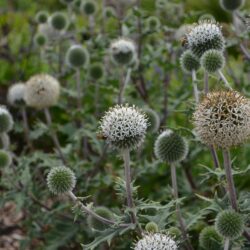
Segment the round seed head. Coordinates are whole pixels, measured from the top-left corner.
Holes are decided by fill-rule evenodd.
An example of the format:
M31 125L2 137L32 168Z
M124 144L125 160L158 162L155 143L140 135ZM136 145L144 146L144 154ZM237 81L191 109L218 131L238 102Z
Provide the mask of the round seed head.
M43 47L47 44L48 40L47 36L45 35L47 34L41 33L37 33L34 37L34 42L37 47Z
M55 105L58 101L59 96L60 92L60 85L58 81L53 77L49 75L45 74L39 74L30 78L26 85L25 98L27 105L38 109L41 109L49 107Z
M159 135L156 141L155 140L154 150L156 157L163 162L172 163L179 162L185 159L187 155L188 151L188 145L185 139L176 133L169 129L167 129Z
M102 64L98 63L93 63L95 64L90 65L89 72L91 78L95 80L97 80L101 79L104 75L104 69Z
M97 5L95 1L93 0L85 0L81 3L81 7L80 8L82 12L86 15L94 15L96 13L97 9Z
M0 168L10 167L8 166L10 166L12 161L12 157L11 157L10 153L4 150L0 150Z
M192 71L197 71L199 69L200 65L199 59L193 54L191 50L187 50L181 55L180 59L180 63L182 70L186 73L192 73Z
M89 227L97 231L103 231L108 228L108 226L107 224L102 222L91 216L88 216L88 223ZM108 208L104 207L96 207L95 209L94 207L94 212L100 216L106 219L111 220L113 219L113 214Z
M13 106L16 106L25 104L24 96L25 94L26 85L23 83L15 83L17 84L13 84L8 90L7 99L9 104Z
M147 29L151 31L155 31L159 29L161 24L161 23L158 17L154 16L151 16L147 18L146 21L146 25Z
M209 73L214 73L223 68L225 64L225 60L222 52L217 50L212 49L207 51L202 55L201 60L201 64L204 69Z
M170 236L174 238L179 238L181 236L181 232L179 228L175 227L170 227L167 231Z
M71 192L74 188L76 183L76 179L74 173L69 168L65 167L55 167L51 169L47 177L47 183L49 190L53 193L57 195L59 194L63 194L69 192Z
M215 225L217 231L222 237L231 239L235 239L239 237L243 232L244 228L244 221L242 216L238 213L232 210L226 210L219 213L216 218Z
M111 146L118 149L131 149L136 148L141 145L144 140L147 127L147 120L144 114L134 106L122 105L118 105L112 108L105 114L100 123L100 132L106 139Z
M187 39L188 45L191 50L196 56L200 57L208 50L212 49L221 50L223 51L225 42L224 43L224 38L221 31L221 27L218 26L215 22L208 20L203 20L205 21L201 21L186 35Z
M206 226L201 232L199 238L199 243L202 248L208 250L217 250L221 249L222 245L222 238L217 232L213 226Z
M40 11L36 14L35 18L36 22L40 24L46 23L49 17L49 15L47 11Z
M241 8L244 5L245 1L246 0L220 0L220 4L221 8L225 10L225 11L229 11L231 12Z
M3 107L0 107L0 133L6 133L10 131L11 129L12 131L13 125L13 119L11 115L7 109Z
M143 108L144 114L145 112L147 119L148 117L148 124L147 131L150 132L154 133L157 132L160 126L160 118L157 112L149 108L145 108L144 110Z
M89 54L87 50L83 47L80 45L72 45L68 50L66 54L66 61L70 67L75 68L79 68L85 66L89 61Z
M55 12L55 14L54 12L50 18L49 17L49 22L52 28L58 31L63 31L67 29L69 24L67 16L63 13L59 12Z
M193 117L194 117L194 121L195 129L200 139L204 144L209 145L214 145L218 147L225 148L229 148L237 145L242 143L249 137L250 133L250 104L249 100L236 91L220 91L209 93L197 107Z
M159 230L158 225L154 222L150 222L146 224L145 228L148 233L157 233Z
M150 234L146 235L140 240L135 244L134 249L135 250L157 249L158 250L177 250L178 248L177 243L168 235L163 234L159 233L154 233L156 234Z
M121 65L127 65L131 63L135 60L136 56L136 51L134 43L130 40L121 38L121 39L114 41L111 45L110 50L111 56L114 62Z

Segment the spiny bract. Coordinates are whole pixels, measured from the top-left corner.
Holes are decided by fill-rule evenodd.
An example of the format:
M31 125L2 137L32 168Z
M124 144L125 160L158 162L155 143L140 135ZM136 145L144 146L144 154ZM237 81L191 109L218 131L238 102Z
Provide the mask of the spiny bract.
M168 235L163 234L159 233L154 233L156 234L150 234L146 235L140 240L135 244L134 250L150 250L148 249L157 250L177 250L177 243Z
M26 84L25 98L27 105L36 108L40 109L45 108L52 106L56 104L58 100L60 92L60 85L58 81L53 77L49 75L45 74L40 74L34 76L30 78Z
M186 34L187 38L188 46L191 50L196 56L200 57L208 50L213 49L220 50L224 50L224 45L225 43L223 35L221 31L221 27L220 27L214 22L210 20L203 20L205 21L201 21L195 26L193 28L190 32Z
M156 157L163 162L172 163L179 162L185 159L188 152L188 145L185 139L176 133L169 129L167 129L159 135L156 141L155 140L154 150Z
M113 61L117 63L122 65L126 65L131 63L135 60L136 56L136 49L134 44L131 40L122 38L113 42L110 47L110 51Z
M51 169L47 177L47 184L50 191L55 194L61 194L72 191L74 189L76 182L75 174L72 171L72 170L66 167L55 167Z
M198 106L194 114L194 121L195 129L200 139L204 144L209 145L214 145L218 147L225 148L229 148L237 145L242 143L249 137L250 133L250 101L239 93L235 91L219 91L209 93Z
M100 126L100 130L102 134L113 147L120 149L132 149L137 147L141 145L144 140L147 127L147 120L144 114L138 109L134 106L122 105L118 105L109 110L104 116L101 121Z
M26 85L23 83L15 83L17 84L13 84L8 90L7 99L9 104L13 106L17 105L21 105L25 103L24 97L25 93Z
M199 243L202 248L206 250L220 250L222 246L222 238L217 232L215 228L216 227L210 226L206 226L201 232L199 238Z
M242 215L232 210L226 210L219 213L216 218L215 224L216 230L217 230L219 234L225 238L234 239L238 238L243 232L244 228L244 221Z

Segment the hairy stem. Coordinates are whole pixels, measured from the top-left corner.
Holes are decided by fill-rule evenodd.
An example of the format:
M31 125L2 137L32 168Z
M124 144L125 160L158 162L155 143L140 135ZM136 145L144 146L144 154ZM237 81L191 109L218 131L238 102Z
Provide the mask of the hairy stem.
M174 199L176 200L176 212L179 222L183 238L185 240L187 249L189 250L193 250L193 248L188 238L185 226L185 224L182 217L180 207L177 201L178 197L178 190L176 174L176 168L174 164L171 164L171 174L172 186Z
M47 124L49 127L51 135L51 137L58 152L58 154L64 165L68 165L67 164L66 160L61 150L61 148L59 140L55 131L51 128L52 122L52 120L50 112L48 108L45 108L44 111L47 123Z
M81 209L89 215L102 222L109 225L114 225L118 224L116 222L105 218L97 214L89 208L82 203L74 194L73 192L68 192L69 197L73 200L75 204L79 205ZM131 225L132 224L122 224L124 223L118 225L121 227L127 227Z
M229 248L230 241L228 237L227 239L226 237L224 245L224 250L228 250Z
M25 106L21 106L21 113L23 122L24 132L25 138L29 148L32 149L33 149L33 147L32 143L30 139L30 131L28 123L27 114Z
M124 70L122 69L120 84L120 87L118 97L118 104L122 104L123 103L123 99L125 88L128 83L130 80L131 74L131 70L132 72L131 68L128 68L128 69L124 80L124 73L123 75Z
M199 102L199 90L198 92L197 82L196 73L193 69L192 74L192 78L193 90L196 103L197 105Z
M217 153L214 145L213 145L209 146L209 147L212 157L215 169L216 168L220 168L220 165Z
M224 82L225 86L231 90L232 90L232 88L224 75L220 69L218 72L218 73L222 81Z
M209 91L209 81L208 72L205 71L204 76L204 94L207 95Z

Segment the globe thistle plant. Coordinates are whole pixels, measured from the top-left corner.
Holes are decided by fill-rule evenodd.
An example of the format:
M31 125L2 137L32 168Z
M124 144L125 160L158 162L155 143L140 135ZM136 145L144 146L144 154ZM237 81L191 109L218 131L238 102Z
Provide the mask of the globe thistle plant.
M13 119L11 115L7 109L3 107L0 107L0 133L6 133L10 131L11 129L12 131L13 125Z
M110 47L110 53L113 60L115 62L120 65L127 65L131 63L135 60L136 56L136 50L135 45L131 40L122 38L113 42Z
M216 218L215 225L217 231L222 237L230 239L237 239L243 233L244 227L244 221L242 215L232 210L226 210L219 213Z
M49 17L49 15L47 11L40 11L36 14L35 18L36 22L40 24L46 23Z
M85 66L89 61L89 54L87 50L83 47L80 45L72 45L68 50L66 54L66 61L69 66L73 68L79 68Z
M250 133L250 104L249 100L236 91L220 91L209 93L198 106L194 114L194 121L195 129L200 139L204 144L218 146L216 147L226 148L226 149L237 145L242 143L249 137Z
M182 70L186 73L191 73L198 70L200 66L200 63L199 58L198 58L193 54L191 50L187 50L181 55L180 59L180 63Z
M51 27L55 30L60 31L60 32L66 30L68 28L69 22L67 17L64 13L60 12L57 12L53 13L49 19L49 23Z
M216 227L210 226L206 226L201 232L199 238L199 245L203 248L201 249L210 250L218 250L222 249L222 238L217 232L215 228Z
M37 47L43 47L48 43L48 39L46 35L43 33L37 33L34 37L34 42Z
M147 120L144 114L138 109L134 106L122 105L118 105L109 110L104 116L101 121L100 126L100 132L112 147L119 149L131 149L136 148L141 145L144 140L147 127Z
M39 74L34 76L29 79L26 85L25 98L27 105L35 108L40 109L47 108L56 104L58 100L60 92L60 85L58 81L53 77L49 75L45 74Z
M245 1L246 0L220 0L220 4L221 8L225 10L226 11L232 12L240 8L244 5Z
M108 225L103 222L99 220L90 215L89 217L88 215L88 223L89 227L97 231L102 231L108 228ZM111 220L114 218L113 213L108 208L104 207L97 207L93 209L93 210L96 214L106 219Z
M0 150L0 168L4 168L10 166L12 161L12 157L11 157L10 153L4 150Z
M150 234L146 235L140 240L135 244L134 249L135 250L157 249L158 250L177 250L178 248L178 243L176 242L168 235L166 234L156 233L154 234Z
M201 57L207 50L214 49L223 51L225 42L224 39L221 29L222 28L218 26L218 24L210 20L205 20L207 21L200 21L190 32L186 34L188 46L191 50L197 57Z
M160 118L157 112L152 109L148 108L144 108L146 109L143 109L144 113L145 113L147 118L148 118L148 124L147 131L150 132L154 133L157 132L160 126Z
M13 106L16 106L24 104L25 102L24 98L26 86L24 83L15 83L17 84L13 84L8 90L7 99L9 104Z
M158 233L159 231L158 225L154 222L150 222L146 224L145 229L148 233Z
M82 1L80 8L83 13L88 16L90 15L94 15L96 13L97 9L97 5L95 1L93 0L86 0Z
M221 70L224 67L225 63L225 59L223 55L222 51L212 49L207 51L202 55L201 60L201 64L204 69L209 73L214 73Z
M76 183L76 179L74 174L71 169L70 169L66 167L55 167L51 169L47 177L47 184L49 189L52 193L57 195L59 194L63 194L69 192L71 192L74 188Z
M156 141L155 140L154 150L156 157L163 162L165 162L170 163L170 164L179 162L185 159L187 155L188 151L188 145L185 139L176 133L169 129L167 129L159 135Z

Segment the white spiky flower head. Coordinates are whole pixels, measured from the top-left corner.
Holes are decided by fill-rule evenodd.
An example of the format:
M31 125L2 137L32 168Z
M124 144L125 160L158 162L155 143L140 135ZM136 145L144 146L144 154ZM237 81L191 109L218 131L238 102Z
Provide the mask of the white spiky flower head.
M113 61L121 65L127 65L131 63L135 60L136 56L136 48L134 43L132 40L125 38L120 38L120 39L113 41L110 47L110 51Z
M250 101L239 93L235 91L219 91L209 93L198 106L194 114L194 121L195 129L200 139L204 144L209 145L214 145L218 147L225 148L229 148L237 145L242 143L249 138L250 134Z
M9 104L13 106L21 105L25 103L24 97L26 88L26 86L25 84L20 82L21 83L16 83L11 86L8 90L7 99Z
M60 85L57 79L47 74L39 74L30 78L28 82L26 83L25 100L28 106L30 106L39 109L47 108L56 104L58 100L60 92Z
M111 146L118 149L131 149L136 148L141 145L144 140L147 127L147 120L144 114L138 109L134 106L122 105L117 105L112 108L105 114L100 123L100 132Z
M156 233L154 234L150 234L146 235L134 245L134 250L157 250L177 250L178 244L178 243L173 240L169 235L160 233Z
M186 34L188 45L189 47L196 56L200 57L208 50L213 49L220 50L224 50L225 43L221 28L217 23L212 20L202 20L195 26L193 28L190 32Z

